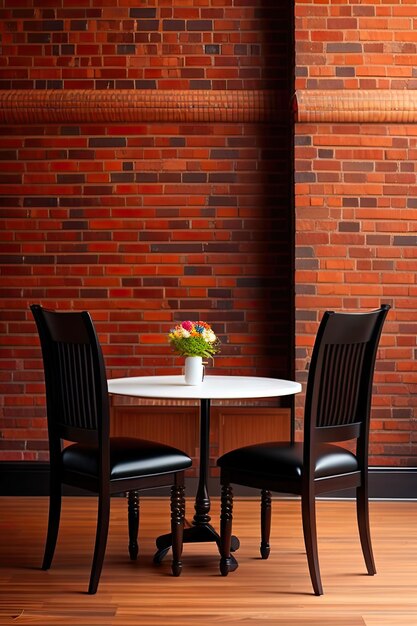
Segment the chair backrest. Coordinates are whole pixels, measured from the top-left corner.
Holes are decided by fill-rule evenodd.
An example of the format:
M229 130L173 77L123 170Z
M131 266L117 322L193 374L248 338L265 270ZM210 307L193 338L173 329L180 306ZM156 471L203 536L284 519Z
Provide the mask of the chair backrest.
M310 364L305 403L304 422L305 455L310 458L309 449L319 442L333 442L357 439L361 441L361 449L365 453L368 441L374 367L382 328L390 306L383 304L379 310L357 313L328 311L324 313L317 334Z
M58 440L65 439L73 442L101 444L109 438L109 406L107 384L104 361L98 338L91 318L88 312L57 312L44 309L39 305L31 305L31 310L37 326L41 344L44 368L46 392L48 428L51 452L57 448Z

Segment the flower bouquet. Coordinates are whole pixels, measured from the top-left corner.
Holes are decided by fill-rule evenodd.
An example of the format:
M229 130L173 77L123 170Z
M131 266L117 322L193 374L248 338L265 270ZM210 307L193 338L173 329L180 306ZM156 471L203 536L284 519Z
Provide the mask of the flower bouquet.
M168 338L171 346L175 352L181 356L188 357L193 357L212 358L220 350L220 342L208 323L201 321L190 321L188 320L176 325L169 333Z

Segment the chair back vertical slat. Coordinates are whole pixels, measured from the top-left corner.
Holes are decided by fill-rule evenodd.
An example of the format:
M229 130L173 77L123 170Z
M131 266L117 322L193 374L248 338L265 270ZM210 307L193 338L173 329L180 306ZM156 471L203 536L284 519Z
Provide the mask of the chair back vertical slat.
M370 412L373 376L377 350L384 321L390 307L383 304L380 309L366 313L336 313L329 311L324 314L317 335L312 356L306 393L305 414L305 440L310 448L314 441L342 441L344 431L350 438L352 431L360 435L364 425L367 432Z
M89 415L97 415L96 408L91 401L92 400L91 395L85 392L85 386L87 386L87 390L92 385L91 380L91 376L89 375L88 360L88 346L82 345L77 356L78 358L78 365L77 370L80 381L80 404L82 408L82 416L83 426L86 428L92 428L95 426L88 417ZM85 385L81 384L84 379Z
M82 345L67 344L68 355L69 359L69 365L71 373L71 394L72 414L74 418L78 422L77 426L81 428L85 428L82 409L80 405L80 398L83 388L83 384L79 377L79 372L77 368L77 354L82 349Z
M61 342L56 342L54 350L55 354L55 364L51 378L50 384L59 389L59 393L54 394L55 413L59 415L58 422L66 427L94 430L98 430L97 391L95 387L95 381L93 373L93 356L91 352L91 347L87 344L80 344Z
M323 353L323 364L319 382L320 386L317 407L317 416L316 427L338 426L352 423L356 421L360 386L360 379L363 368L366 344L359 343L357 344L343 344L339 345L331 344L325 345Z
M91 318L87 312L56 313L34 305L31 308L38 326L44 364L48 406L47 407L49 429L57 436L73 441L86 442L98 442L102 437L103 428L107 435L109 429L108 420L107 383L102 353Z
M68 426L72 426L77 427L77 417L74 406L73 392L74 394L73 370L71 366L70 352L70 346L65 343L58 342L56 346L58 354L57 365L57 369L54 375L55 381L61 385L61 393L57 397L58 403L57 410L61 414L60 422Z
M91 393L86 393L86 389L95 389L95 381L92 357L90 353L90 347L84 344L83 348L81 361L85 384L82 388L83 394L82 398L85 423L85 427L88 428L93 429L98 427L98 416L100 415L100 411L97 405L97 393L89 394Z

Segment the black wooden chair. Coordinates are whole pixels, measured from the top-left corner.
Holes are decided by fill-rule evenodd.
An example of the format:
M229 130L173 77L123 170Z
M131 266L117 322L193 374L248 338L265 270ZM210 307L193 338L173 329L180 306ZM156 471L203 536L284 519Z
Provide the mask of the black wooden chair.
M42 569L49 569L53 558L59 529L62 484L66 484L98 493L98 515L94 553L88 592L93 595L97 590L106 548L110 510L110 495L126 492L128 496L129 551L131 559L136 559L138 554L139 490L171 485L171 530L173 535L172 550L173 554L172 571L177 577L180 573L185 502L184 497L184 471L192 462L188 455L178 449L160 443L128 437L109 437L109 404L104 359L92 320L88 312L58 312L46 310L39 305L32 305L31 310L35 319L41 343L45 377L50 459L50 500L48 529ZM74 442L63 448L63 441Z
M271 492L300 494L304 539L311 579L316 596L323 593L318 560L315 506L315 495L355 488L357 517L362 550L369 576L376 573L371 543L368 508L368 443L373 374L377 351L382 327L390 306L383 304L379 310L362 313L345 313L325 312L319 327L310 364L304 410L304 443L288 443L273 442L247 446L225 453L217 462L221 469L221 510L220 571L224 576L237 567L236 559L230 554L232 527L233 494L231 482L261 489L261 557L267 559L270 551L269 541L271 520ZM339 444L356 439L355 452Z

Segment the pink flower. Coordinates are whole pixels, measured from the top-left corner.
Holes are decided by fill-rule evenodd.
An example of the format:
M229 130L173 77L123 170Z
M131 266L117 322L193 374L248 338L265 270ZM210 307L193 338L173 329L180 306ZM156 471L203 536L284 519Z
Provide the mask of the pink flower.
M186 330L189 332L191 331L193 327L193 323L191 321L187 320L187 321L182 322L181 326Z

